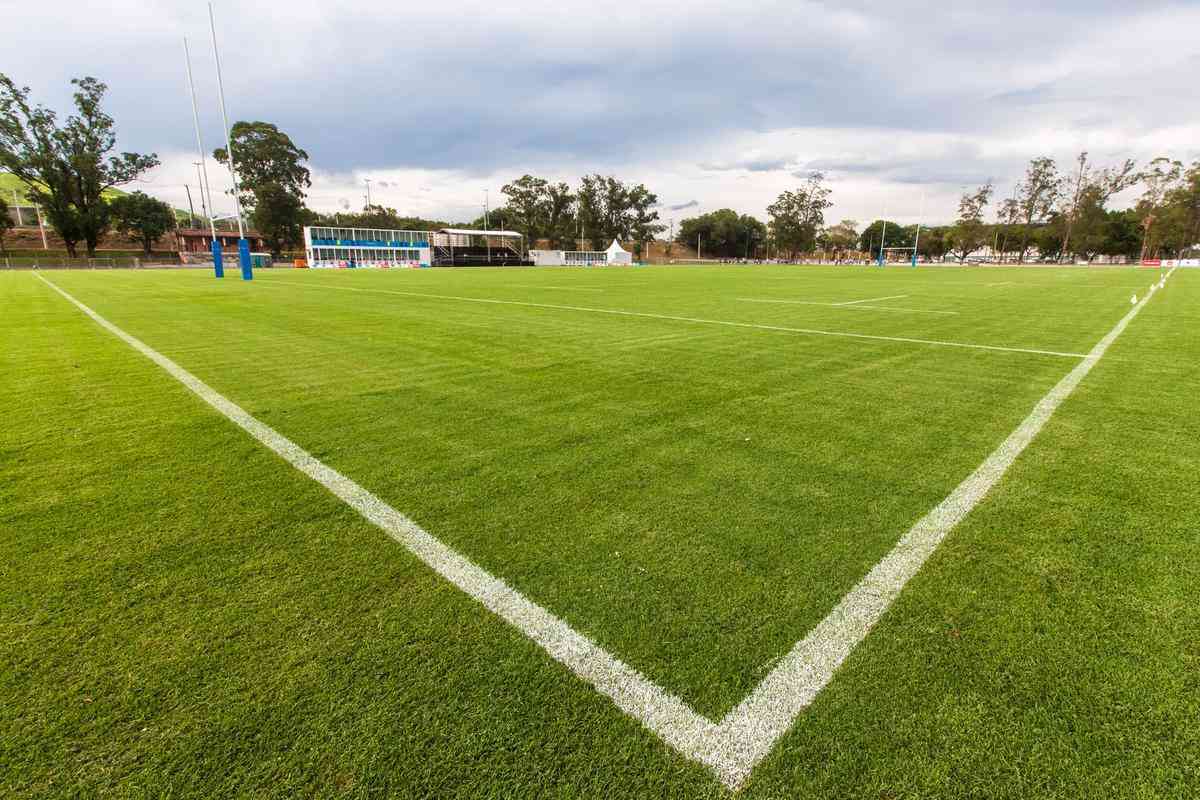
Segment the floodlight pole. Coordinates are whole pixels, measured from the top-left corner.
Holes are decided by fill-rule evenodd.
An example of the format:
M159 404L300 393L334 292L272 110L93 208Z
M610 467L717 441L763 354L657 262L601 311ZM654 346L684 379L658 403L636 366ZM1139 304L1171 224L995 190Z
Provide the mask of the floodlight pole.
M232 149L231 134L223 89L223 83L215 30L215 18L211 1L208 5L210 20L210 28L220 103L227 146L226 150L238 225L239 239L238 247L240 264L243 280L251 280L253 276L248 242L245 237L236 171Z
M369 210L371 205L371 201L370 188L371 179L367 178L364 178L366 189L366 204Z
M198 110L193 75L190 63L190 52L186 36L184 39L185 61L193 114L193 118L198 154L201 160L197 163L198 177L201 183L200 189L201 193L202 209L204 211L204 195L208 188L206 169L204 162L204 152L198 118ZM214 276L222 279L224 275L222 254L220 243L216 233L215 224L210 214L209 219L211 238L210 248L214 258ZM211 208L211 193L209 193L208 203Z

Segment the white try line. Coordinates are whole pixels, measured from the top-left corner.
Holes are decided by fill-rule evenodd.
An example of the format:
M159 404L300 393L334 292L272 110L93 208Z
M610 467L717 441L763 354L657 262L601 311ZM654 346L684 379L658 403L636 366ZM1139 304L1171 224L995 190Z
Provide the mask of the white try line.
M713 722L520 593L437 539L377 496L310 455L298 445L255 418L170 359L117 327L37 272L36 276L109 332L154 362L179 382L301 472L312 478L411 552L424 563L513 626L680 753L709 767L726 786L737 790L822 689L951 530L976 507L1156 291L1151 289L1090 352L1036 404L1032 411L986 460L936 507L919 520L811 632L791 649L750 695L718 722Z
M896 296L891 296L867 299L838 303L835 305L848 306L863 303L871 303L894 299L902 299L908 297L908 295L900 295Z
M607 291L602 288L561 286L555 285L508 284L503 284L500 288L524 288L541 289L559 291L601 292Z
M773 304L806 305L828 307L849 310L875 310L902 313L912 313L942 315L956 315L960 312L952 311L931 310L855 304L779 299L753 298L737 297L736 300L743 302Z
M674 321L798 334L927 345L992 351L1009 352L1082 359L1086 354L1037 349L957 342L953 341L829 331L825 330L739 322L613 309L450 295L359 287L333 286L325 282L303 283L270 278L258 281L259 285L281 284L306 288L364 292L486 304L505 305Z

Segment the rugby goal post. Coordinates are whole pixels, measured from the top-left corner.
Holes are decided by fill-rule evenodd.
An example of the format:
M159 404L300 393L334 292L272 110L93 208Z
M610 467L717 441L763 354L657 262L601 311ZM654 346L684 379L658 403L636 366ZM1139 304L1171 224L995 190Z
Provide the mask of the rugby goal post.
M917 247L915 246L897 247L889 247L881 248L880 252L879 265L882 266L890 261L889 254L897 251L911 253L910 258L906 259L914 268L917 263Z

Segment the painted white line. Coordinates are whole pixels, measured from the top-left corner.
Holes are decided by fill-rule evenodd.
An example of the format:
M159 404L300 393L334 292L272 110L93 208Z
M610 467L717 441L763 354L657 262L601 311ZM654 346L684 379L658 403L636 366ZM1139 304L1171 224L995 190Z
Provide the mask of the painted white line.
M614 309L473 297L359 287L334 286L324 282L304 283L271 278L258 281L259 285L281 284L306 288L364 292L486 304L505 305L664 320L807 335L813 335L972 349L990 351L1011 352L1080 359L1084 358L1085 354L1059 351L967 343L952 341L828 331L824 330L738 322Z
M786 304L820 306L850 310L874 310L905 313L915 313L941 315L956 315L960 312L950 311L930 310L899 307L891 307L868 305L851 305L840 303L779 299L753 298L737 297L736 300L744 302L772 304Z
M39 273L34 274L108 332L141 353L238 426L304 474L312 478L415 555L428 566L533 640L553 657L611 699L619 707L687 756L702 749L702 743L713 739L716 726L702 716L549 612L438 540L373 493L318 460L296 444L254 417L167 357L120 329Z
M256 419L171 360L117 327L38 273L34 274L102 327L153 361L211 406L395 539L423 562L520 631L679 752L709 767L726 786L736 790L795 722L953 528L981 502L1056 411L1154 295L1153 287L1089 353L1036 404L1029 415L986 460L936 507L920 519L820 623L785 656L749 696L715 724L503 582L432 536L374 494L311 456L299 446Z
M559 286L551 285L510 284L504 286L501 288L522 288L543 289L559 291L603 292L607 290L600 288Z
M863 303L871 303L894 299L902 299L908 297L908 295L900 295L896 296L892 296L850 301L836 304L836 305L847 306Z
M1016 281L1003 281L1005 282L989 283L985 285L988 287L993 287L1011 285L1015 285Z

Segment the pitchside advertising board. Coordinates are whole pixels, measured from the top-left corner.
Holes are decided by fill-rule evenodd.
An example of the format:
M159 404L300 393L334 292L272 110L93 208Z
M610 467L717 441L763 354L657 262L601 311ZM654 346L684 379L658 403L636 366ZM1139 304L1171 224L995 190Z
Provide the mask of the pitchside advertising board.
M1145 267L1161 267L1165 268L1182 267L1200 267L1200 258L1188 258L1186 259L1143 259L1140 264Z

